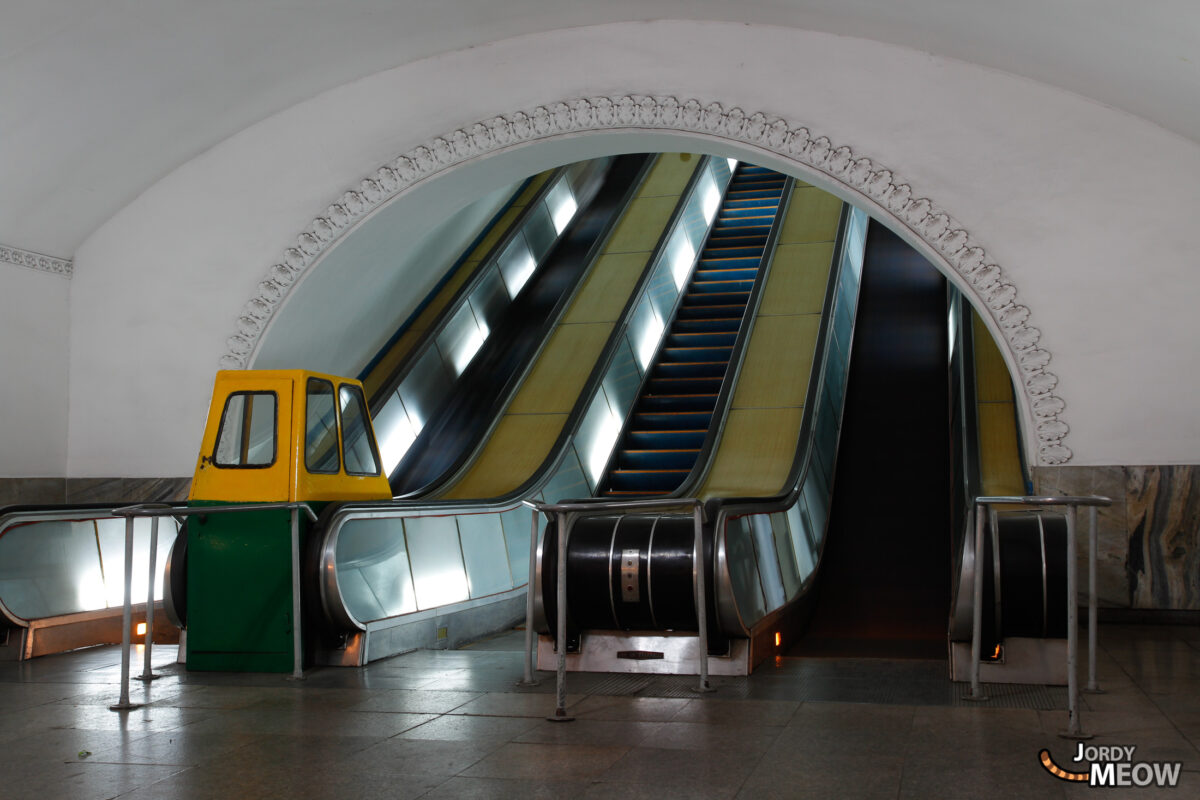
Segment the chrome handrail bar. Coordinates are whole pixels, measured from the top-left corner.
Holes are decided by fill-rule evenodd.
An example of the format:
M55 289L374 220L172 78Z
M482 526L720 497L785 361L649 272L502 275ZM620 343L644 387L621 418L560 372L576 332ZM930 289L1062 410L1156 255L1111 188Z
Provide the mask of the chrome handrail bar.
M693 570L699 634L698 653L700 680L698 692L710 692L708 673L707 600L703 551L703 525L706 519L703 501L696 497L609 501L592 499L559 503L544 503L527 500L522 503L535 511L534 520L535 534L531 536L531 565L535 557L537 543L536 528L536 512L545 513L548 520L558 517L556 605L556 642L557 646L556 709L551 721L572 721L565 711L566 699L565 675L566 671L566 558L569 529L577 518L606 515L619 511L642 512L691 508L694 522L694 562ZM525 683L532 683L533 643L533 585L531 580L528 591L526 615L526 640Z
M1077 674L1078 625L1076 517L1079 506L1089 507L1089 603L1088 626L1088 692L1099 692L1095 672L1097 632L1096 555L1098 507L1113 505L1110 498L1098 495L1078 496L1031 495L1027 496L987 496L975 498L975 568L973 578L972 653L970 700L987 700L981 693L979 679L982 644L982 561L985 511L991 516L996 505L1066 506L1069 510L1066 516L1067 530L1067 611L1068 729L1059 734L1065 738L1088 739L1091 735L1082 732L1079 715Z
M165 504L139 504L111 509L110 515L125 518L125 554L121 679L121 690L118 702L108 708L115 711L127 711L141 706L130 702L129 693L132 610L132 575L134 518L153 518L151 552L155 550L158 519L162 517L182 518L187 516L269 510L290 510L292 578L292 611L294 667L292 679L303 678L300 613L299 524L299 511L303 510L312 523L317 521L317 515L306 502L272 502L256 504L235 504L215 506L184 506ZM143 680L151 680L150 653L152 645L152 610L148 612ZM152 607L154 582L151 578L149 588L148 607ZM153 575L154 559L151 555L151 570Z

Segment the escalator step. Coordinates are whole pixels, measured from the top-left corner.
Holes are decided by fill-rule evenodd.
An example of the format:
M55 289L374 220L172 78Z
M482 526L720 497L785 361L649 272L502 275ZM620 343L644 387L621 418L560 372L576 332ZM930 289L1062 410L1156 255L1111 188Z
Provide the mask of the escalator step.
M695 362L710 362L721 361L727 363L732 351L732 345L719 345L717 346L693 347L667 347L662 349L660 357L669 360L662 363Z
M737 335L736 329L729 331L707 332L675 332L668 335L668 347L733 346Z
M652 377L648 384L650 393L683 393L687 392L704 393L715 393L720 390L721 377Z
M627 443L637 449L683 449L700 448L707 433L707 429L695 429L691 430L630 430Z
M678 319L672 329L680 334L695 333L737 333L740 326L740 317Z
M717 280L744 280L753 281L757 275L757 258L754 268L736 267L732 268L724 267L710 268L706 265L713 262L700 262L705 268L697 270L694 274L694 279L707 282Z
M732 292L710 292L690 293L684 296L682 303L684 307L718 306L745 305L749 299L750 291Z
M705 260L716 259L753 257L760 258L762 254L764 242L758 245L736 246L725 247L723 246L710 246L704 249Z
M617 491L647 490L670 491L676 488L688 474L691 469L657 470L626 470L618 469L612 471L609 476L609 484L611 489Z
M711 411L658 411L654 412L635 412L632 416L634 424L643 429L674 430L689 430L702 428L706 429L710 423L712 415Z
M694 465L700 451L698 447L694 449L635 449L622 451L618 456L618 467L626 469L691 469Z
M753 247L760 251L765 247L767 233L750 233L743 235L734 232L723 235L714 235L710 237L709 244L714 249L749 247Z
M717 393L710 394L663 394L645 395L639 400L637 408L639 412L678 411L700 411L711 414L717 399Z
M731 318L740 320L746 309L746 303L711 305L698 304L691 306L681 306L677 313L678 319L723 318Z
M702 294L727 294L731 292L744 292L748 294L753 286L753 279L747 280L719 280L715 281L703 280L693 281L689 288L689 293Z

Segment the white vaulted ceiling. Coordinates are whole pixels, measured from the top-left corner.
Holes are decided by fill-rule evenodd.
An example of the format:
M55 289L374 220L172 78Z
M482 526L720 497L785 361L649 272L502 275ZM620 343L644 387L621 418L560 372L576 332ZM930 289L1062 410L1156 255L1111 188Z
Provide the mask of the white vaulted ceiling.
M855 0L445 0L435 3L406 0L206 0L198 3L181 0L0 0L0 242L67 259L93 230L171 170L253 123L333 87L418 59L518 35L611 22L669 19L739 22L800 28L880 41L971 62L1072 91L1150 121L1186 138L1200 142L1200 7L1194 0Z

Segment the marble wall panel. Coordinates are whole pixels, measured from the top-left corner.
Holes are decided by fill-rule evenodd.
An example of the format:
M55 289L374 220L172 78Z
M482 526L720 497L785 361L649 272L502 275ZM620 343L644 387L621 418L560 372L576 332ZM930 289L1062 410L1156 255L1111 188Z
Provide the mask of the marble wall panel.
M0 508L13 505L37 505L56 504L64 502L66 481L62 478L0 478Z
M1188 465L1154 466L1038 467L1033 472L1036 493L1046 495L1102 495L1113 499L1113 505L1098 512L1098 593L1102 607L1167 610L1200 610L1200 467ZM1086 512L1080 512L1080 580L1087 576Z
M1130 534L1129 578L1134 608L1200 609L1200 473L1200 468L1192 466L1127 467L1129 480L1127 500Z
M175 502L186 500L191 482L190 478L82 478L66 480L66 502L74 504L91 503Z
M0 508L12 505L34 505L153 502L174 502L186 500L190 485L190 478L0 478Z

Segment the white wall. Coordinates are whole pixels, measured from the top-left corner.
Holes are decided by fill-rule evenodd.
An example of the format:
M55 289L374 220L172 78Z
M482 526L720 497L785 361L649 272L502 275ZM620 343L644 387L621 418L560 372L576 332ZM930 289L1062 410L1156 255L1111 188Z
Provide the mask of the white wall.
M243 305L283 250L333 200L381 164L432 137L487 117L579 95L637 93L695 97L781 116L885 165L956 217L1015 283L1053 358L1076 464L1200 463L1200 427L1191 402L1200 382L1200 318L1192 312L1200 297L1197 263L1188 235L1200 213L1200 146L1142 120L1029 80L880 43L786 29L723 24L665 22L600 26L521 37L408 65L335 89L247 129L165 177L98 230L77 252L71 335L70 475L187 475L191 471L214 369ZM430 182L478 169L492 173L494 187L550 165L614 149L698 149L697 138L657 134L571 136L463 165ZM760 161L779 168L787 162L760 154ZM708 149L738 151L709 138Z
M0 477L60 477L66 474L68 378L67 358L69 318L68 308L69 282L65 277L0 262L0 367L3 377L0 387Z
M415 196L420 202L396 202L385 207L329 251L318 269L311 269L294 287L264 333L252 365L259 369L307 369L353 377L361 371L423 300L498 211L506 205L520 185L508 184L496 189L481 185L473 187L484 196L462 208L460 192L439 190L443 182Z

